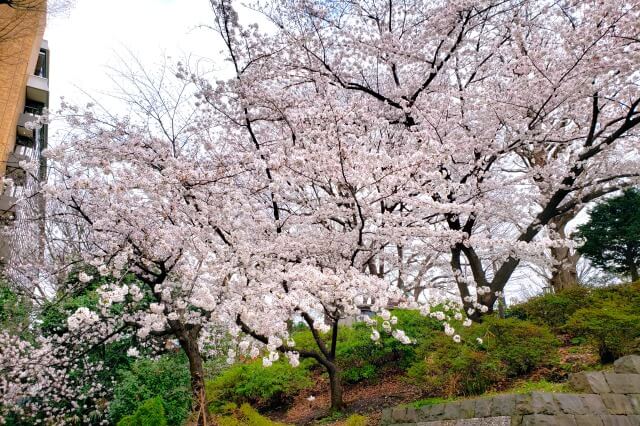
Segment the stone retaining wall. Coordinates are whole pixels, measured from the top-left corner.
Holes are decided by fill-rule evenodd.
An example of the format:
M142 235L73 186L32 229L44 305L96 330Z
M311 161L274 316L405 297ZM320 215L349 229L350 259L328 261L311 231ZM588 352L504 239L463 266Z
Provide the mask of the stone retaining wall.
M471 399L416 408L401 406L384 411L381 425L399 426L411 425L432 426L535 426L551 425L566 426L640 426L640 356L627 356L616 361L613 372L584 372L571 375L569 383L580 394L533 392L525 394L507 394L484 398Z

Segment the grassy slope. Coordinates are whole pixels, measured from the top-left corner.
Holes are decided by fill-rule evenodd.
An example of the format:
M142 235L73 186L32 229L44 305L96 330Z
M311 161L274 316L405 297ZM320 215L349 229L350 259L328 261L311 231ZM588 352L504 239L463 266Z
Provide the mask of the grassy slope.
M627 285L589 291L581 290L566 295L554 295L538 298L512 309L512 315L534 322L551 329L561 343L557 350L559 359L558 368L553 371L543 368L535 369L528 374L515 377L507 378L486 391L481 395L492 395L505 392L525 393L533 391L562 392L567 390L565 380L569 372L587 369L606 369L611 367L600 363L597 343L584 336L577 336L568 332L567 323L577 322L574 314L580 315L581 309L600 309L607 314L614 305L623 310L635 305L640 297L640 283ZM382 379L365 380L358 383L346 386L345 399L349 407L348 413L329 416L325 408L328 404L327 388L322 377L316 374L318 385L300 393L286 410L274 411L266 414L283 422L294 424L318 424L343 425L349 413L364 414L369 419L368 424L376 424L384 408L402 403L420 406L458 399L462 397L423 396L419 388L407 382L405 371L389 369ZM315 396L314 402L306 400L309 395ZM554 309L564 314L558 319L558 313Z

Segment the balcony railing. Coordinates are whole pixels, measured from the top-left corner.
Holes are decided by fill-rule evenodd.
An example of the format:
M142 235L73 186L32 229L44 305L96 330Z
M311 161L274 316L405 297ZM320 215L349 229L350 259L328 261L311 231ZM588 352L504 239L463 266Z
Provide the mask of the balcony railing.
M30 114L36 116L40 116L43 114L43 110L44 106L37 106L25 105L24 112L25 113Z
M48 104L49 83L47 78L41 77L35 75L31 75L28 79L27 84L26 96L28 100L33 101L44 104Z

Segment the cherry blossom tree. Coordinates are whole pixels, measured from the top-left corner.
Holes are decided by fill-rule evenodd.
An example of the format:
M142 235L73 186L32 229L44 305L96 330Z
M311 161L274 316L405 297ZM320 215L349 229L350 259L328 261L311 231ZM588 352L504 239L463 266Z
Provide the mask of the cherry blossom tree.
M82 108L64 105L71 129L64 142L46 153L58 179L44 186L45 197L66 208L53 217L82 229L80 260L93 266L99 274L117 279L99 287L100 312L81 310L68 319L74 330L82 330L87 318L107 324L113 339L135 332L139 342L158 337L176 338L189 360L196 413L200 424L206 423L203 362L205 348L215 347L220 323L240 339L237 350L253 357L265 352L263 362L267 367L282 354L295 366L300 357L312 358L325 368L330 377L333 409L343 408L341 376L335 359L339 321L358 314L358 303L365 297L374 299L372 310L382 313L382 328L405 344L412 342L395 324L386 308L390 301L402 296L390 282L364 272L369 259L377 253L381 235L391 232L369 200L386 196L382 191L387 179L357 174L351 151L366 152L371 139L364 134L361 141L335 139L314 145L301 124L299 142L288 136L280 146L281 153L265 152L260 146L274 129L265 128L241 109L234 112L235 103L210 98L209 90L199 86L200 109L191 94L191 84L183 69L177 70L181 80L175 81L163 67L159 75L126 71L130 86L122 92L133 111L123 119L92 105ZM289 334L291 319L308 323L318 350L299 349ZM330 117L331 105L318 105L307 114L322 113ZM235 81L219 84L228 89L224 96L235 96ZM234 113L245 119L246 126L237 126L232 119ZM380 164L371 160L367 173L379 172ZM119 280L133 274L135 284ZM372 339L380 336L373 322ZM94 277L83 275L81 281L90 282ZM228 354L231 362L236 354L235 349ZM333 122L335 134L341 123Z
M639 59L637 30L638 4L533 1L495 2L298 2L261 2L256 6L277 28L267 36L258 36L253 28L242 28L234 17L219 28L229 47L228 56L239 73L237 84L246 87L243 105L254 105L259 92L265 113L249 108L252 119L282 123L283 134L289 126L292 139L300 136L286 107L304 105L304 99L331 98L340 117L349 117L339 134L367 134L396 151L379 149L394 166L403 168L389 198L380 202L380 214L388 221L404 224L385 244L411 246L399 237L429 236L439 251L449 251L451 270L467 310L475 317L488 312L521 262L539 262L547 248L565 244L544 232L553 220L618 187L631 184L637 174L637 127L640 122L637 66ZM507 238L495 238L489 230L502 223L511 224ZM305 84L313 86L317 95L292 100ZM366 170L367 156L362 154L356 161ZM329 139L329 126L316 126ZM230 7L228 2L216 2L216 7ZM385 163L385 171L399 170ZM305 115L307 128L314 123ZM471 286L482 289L474 295Z

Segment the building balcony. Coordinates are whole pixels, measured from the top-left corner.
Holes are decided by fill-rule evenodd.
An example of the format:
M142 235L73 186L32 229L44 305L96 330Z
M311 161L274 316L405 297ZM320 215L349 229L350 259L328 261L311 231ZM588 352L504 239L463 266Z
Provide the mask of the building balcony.
M30 159L28 156L23 153L13 152L12 152L9 157L7 161L7 167L10 168L21 168L19 164L22 161L29 161Z
M35 133L39 131L28 127L26 123L32 122L36 122L38 118L36 114L28 113L23 113L19 118L17 126L17 136L16 145L25 146L25 147L34 148L37 134Z
M24 186L27 178L27 174L25 170L18 164L22 161L29 161L29 157L21 153L12 152L7 160L6 167L6 177L11 178L15 186Z
M27 99L32 101L37 102L48 105L49 89L49 83L48 78L41 77L36 75L30 75L27 84L26 95Z

